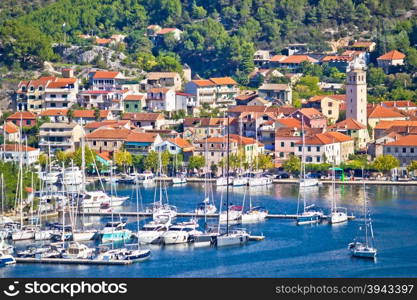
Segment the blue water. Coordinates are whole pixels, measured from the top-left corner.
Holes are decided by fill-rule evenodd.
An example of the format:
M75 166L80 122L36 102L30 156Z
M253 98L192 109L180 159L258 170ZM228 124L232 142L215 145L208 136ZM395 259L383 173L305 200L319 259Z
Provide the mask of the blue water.
M152 258L146 262L125 266L87 266L20 264L0 268L0 277L402 277L415 277L417 273L417 214L417 186L367 186L367 194L373 219L378 257L376 262L351 258L347 250L347 245L357 235L359 223L363 220L361 215L363 196L362 186L339 186L336 192L341 205L348 208L349 213L353 212L358 218L347 223L333 226L327 224L296 226L294 220L269 219L262 223L242 226L254 234L265 234L266 240L259 242L251 242L246 245L227 248L196 248L190 245L165 246L151 246ZM290 184L277 184L270 187L251 188L251 196L254 205L262 205L272 213L295 213L297 205L298 186ZM168 188L170 203L177 206L180 211L191 211L204 197L203 186L196 184L188 184L184 186ZM331 191L330 185L309 189L307 195L310 200L326 210L330 207ZM132 186L118 186L118 194L133 196L123 209L135 211L136 202ZM230 201L240 205L244 196L248 202L247 187L231 188ZM154 196L154 188L141 189L144 204L152 203ZM86 222L103 223L107 219L96 217L89 217ZM218 204L225 188L215 190L215 198ZM135 218L131 218L129 225L133 231L136 227ZM27 243L16 244L18 248L27 245Z

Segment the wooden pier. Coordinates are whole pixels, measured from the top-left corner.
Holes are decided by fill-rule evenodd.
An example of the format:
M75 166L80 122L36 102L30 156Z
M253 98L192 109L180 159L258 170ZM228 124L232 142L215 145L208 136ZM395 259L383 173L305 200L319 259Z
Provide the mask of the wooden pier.
M90 259L74 259L52 258L22 258L16 257L15 259L17 263L29 263L52 264L72 264L95 265L127 265L132 264L132 261L128 260L111 260L105 261Z

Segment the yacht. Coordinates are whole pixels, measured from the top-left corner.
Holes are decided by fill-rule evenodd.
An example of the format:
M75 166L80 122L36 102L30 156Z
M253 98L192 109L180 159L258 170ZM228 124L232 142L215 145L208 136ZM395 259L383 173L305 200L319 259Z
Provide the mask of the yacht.
M37 231L37 227L36 226L26 225L28 226L24 226L17 230L13 232L12 233L12 240L14 241L25 240L34 239L35 237L35 232Z
M206 197L203 202L199 203L195 212L196 215L208 215L216 213L217 209L215 205L210 203L209 197Z
M149 185L154 183L155 181L155 177L153 173L149 172L147 172L143 173L137 174L135 181L135 183L139 183L145 185Z
M239 178L235 178L232 180L232 184L234 187L241 186L246 186L248 183L248 178L246 177L237 177Z
M40 179L46 183L46 184L51 185L57 183L59 178L61 174L60 170L53 169L48 172L40 172L39 175Z
M233 205L229 207L229 211L228 212L226 211L220 213L219 219L220 223L228 223L226 222L234 223L238 223L241 221L242 215L242 211L243 207L241 206Z
M249 238L249 233L245 232L247 231L243 229L235 229L220 235L216 237L216 246L218 247L231 246L238 245L242 245L248 242Z
M87 190L84 194L84 196L81 201L81 205L80 205L83 209L90 208L99 208L104 204L108 205L109 207L113 207L120 206L130 197L120 197L114 196L112 197L102 191L93 191L89 192Z
M336 195L335 178L335 172L334 159L333 161L333 165L332 172L333 170L332 181L332 187L333 193L331 204L331 213L329 217L329 222L330 224L334 224L346 222L348 221L347 208L337 207Z
M144 244L152 244L159 243L161 239L161 237L168 229L171 225L171 222L169 217L167 217L166 222L156 221L155 220L151 221L143 226L138 232L137 236L139 243Z
M88 259L92 258L94 251L94 249L87 246L83 244L81 244L77 242L71 242L67 250L62 254L63 258L70 259Z
M203 232L196 230L199 226L195 219L189 220L191 221L178 223L171 226L169 228L162 236L163 243L166 245L171 244L177 244L186 243L190 241L193 237L193 236L197 234L201 234Z
M81 185L83 182L83 177L84 179L82 172L79 168L75 166L76 167L72 166L74 167L65 168L62 173L62 184L65 185Z
M183 176L179 176L181 177L176 177L172 178L172 182L174 185L183 184L187 183L187 179Z
M306 187L317 186L319 183L318 179L314 178L301 178L300 181L300 187Z
M153 220L155 220L159 221L160 218L164 219L167 215L168 216L172 219L176 217L177 215L177 208L174 206L166 204L162 204L159 202L155 202L152 206L148 207L145 211L148 213L152 213Z
M80 230L72 232L72 240L75 241L84 241L93 240L96 235L98 231L94 229L89 229L91 230Z
M375 259L377 254L377 250L374 246L374 237L372 223L367 206L366 190L365 185L365 181L363 181L364 202L363 206L364 216L364 221L363 226L359 226L359 230L363 232L364 230L364 235L361 240L355 239L353 243L349 243L348 248L351 253L352 257L371 259Z
M56 231L51 229L45 229L41 230L37 230L35 233L34 237L35 241L48 240L50 240L51 239L53 234L57 232Z
M130 184L135 183L136 178L136 174L122 174L120 178L116 180L117 183L126 184Z
M309 205L311 206L306 206L304 207L304 211L300 214L297 215L296 222L297 225L302 225L319 223L322 219L324 216L323 212L314 209L314 205Z
M233 178L229 178L229 182L227 179L227 177L220 177L216 179L216 186L227 186L229 183L229 186L232 182Z
M108 222L103 229L99 233L100 238L102 243L116 241L124 240L128 240L131 236L132 232L128 229L125 228L126 223L115 221L117 222Z
M15 258L11 255L13 252L13 247L7 244L6 243L2 237L0 240L0 265L7 265L16 263L16 262Z
M252 223L259 222L265 220L265 219L268 214L268 212L265 208L261 207L255 207L251 208L242 214L241 218L241 222L244 223Z
M248 184L250 186L262 186L272 184L273 182L271 177L254 177L249 179Z

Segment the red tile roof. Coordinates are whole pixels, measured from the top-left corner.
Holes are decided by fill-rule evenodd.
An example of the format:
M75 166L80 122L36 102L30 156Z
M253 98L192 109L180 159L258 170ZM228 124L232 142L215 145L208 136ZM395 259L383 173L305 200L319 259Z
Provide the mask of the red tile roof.
M106 151L104 152L97 153L98 156L107 161L111 161L112 159L109 152Z
M337 123L330 126L328 127L331 128L342 129L355 130L366 129L367 127L359 122L351 118L347 119Z
M284 55L276 55L274 56L269 60L272 62L280 62L288 57Z
M185 118L183 123L184 127L198 127L217 126L223 126L227 125L227 118L205 118L201 117L203 118ZM229 122L231 122L233 118L229 118Z
M164 119L164 117L162 113L124 113L122 119L124 120L143 121L155 121L160 119Z
M66 116L68 109L49 109L42 112L41 112L40 116Z
M300 64L305 61L308 61L313 63L317 62L317 60L307 55L291 55L281 61L281 63L286 64Z
M126 142L134 142L149 143L153 143L158 135L159 134L153 133L134 132L130 132L132 133L128 135L126 139Z
M168 139L168 141L174 144L183 149L183 151L189 150L194 147L186 140L182 138L178 137L175 138L172 138Z
M230 77L220 77L216 78L211 78L209 79L217 85L237 85L237 82L233 79Z
M276 121L285 127L294 128L301 128L302 126L301 121L298 120L294 118L290 117L291 118L281 118Z
M390 143L388 143L384 146L417 146L417 135L408 135L402 137L397 140Z
M102 127L110 127L114 128L123 127L131 121L127 120L102 120L104 121L96 122L91 122L85 125L84 128L89 129L96 129Z
M164 94L170 91L172 89L166 88L152 88L148 90L147 93L160 93Z
M159 35L163 35L174 31L178 28L164 28L162 29L156 33Z
M113 129L115 128L99 128L91 133L86 135L86 139L89 140L126 140L126 139L132 132L131 130L123 128L119 128Z
M144 100L144 95L127 95L124 99L124 101L139 101Z
M329 98L340 101L346 101L346 94L337 94L333 95L319 95L313 96L308 99L308 102L315 102L320 101L325 98Z
M22 112L16 112L11 115L6 119L9 120L19 120L21 119L26 120L31 119L29 120L34 120L36 119L36 115L34 113L26 111Z
M310 119L313 119L326 118L321 112L314 108L301 108L296 112L292 115L296 115L299 112Z
M74 118L95 118L94 113L96 112L93 110L74 110L73 113ZM111 112L107 110L100 110L100 117L103 118L107 118Z
M414 103L410 101L403 100L399 100L397 101L384 101L380 103L384 106L395 107L417 107L417 105Z
M265 145L261 143L256 141L255 139L241 136L237 134L230 134L230 138L235 140L238 144L245 145L249 145L258 144L258 146L263 146Z
M113 79L117 77L120 73L116 71L96 71L93 76L94 79L109 79L109 78Z
M192 80L191 82L195 83L198 86L202 87L215 86L215 83L210 80Z
M380 105L378 105L374 106L368 107L367 114L368 114L368 118L406 118L402 113L398 111L393 108L387 108Z
M406 56L406 55L396 50L392 50L377 58L377 60L400 60L405 58Z
M319 133L305 139L305 144L308 145L323 145L328 144L339 143L348 141L352 141L354 140L350 137L339 132L327 132L325 133ZM296 143L298 144L302 144L302 140Z
M337 61L341 61L348 62L353 60L353 58L352 56L344 55L335 55L331 56L326 56L320 60L323 62Z
M375 127L375 129L387 130L394 126L409 126L413 127L416 126L417 128L417 121L405 120L399 120L391 121L381 120Z
M35 151L39 149L37 149L32 147L24 146L26 145L14 144L7 144L3 145L0 145L0 149L9 152L22 152Z
M3 129L7 134L11 134L19 132L19 127L17 126L12 122L9 121L4 124Z

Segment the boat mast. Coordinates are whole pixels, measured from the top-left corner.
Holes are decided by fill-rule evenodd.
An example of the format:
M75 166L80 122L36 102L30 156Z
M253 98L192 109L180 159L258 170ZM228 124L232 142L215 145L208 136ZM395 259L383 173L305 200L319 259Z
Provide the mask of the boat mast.
M366 189L364 175L364 169L362 168L363 185L364 199L364 217L365 235L365 243L367 247L368 245L368 231L367 214L367 206L366 193Z
M229 157L230 147L230 129L229 116L227 116L227 165L226 169L227 173L227 179L226 198L226 235L228 235L229 231L229 173L230 161Z
M332 175L332 189L333 193L332 202L332 212L336 212L336 207L335 184L335 160L334 147L333 150L332 167L333 170ZM334 137L333 139L333 148L334 146Z
M111 217L112 235L111 242L112 240L112 250L114 247L114 217L112 204L113 196L113 161L111 161L110 164L110 201Z
M305 156L305 140L304 123L304 119L303 115L301 115L302 125L302 149L301 168L301 173L303 180L304 186L306 181L306 177L305 162L304 163ZM306 210L305 190L305 185L302 189L303 207L303 212L307 211ZM301 189L301 185L300 183L300 187Z

